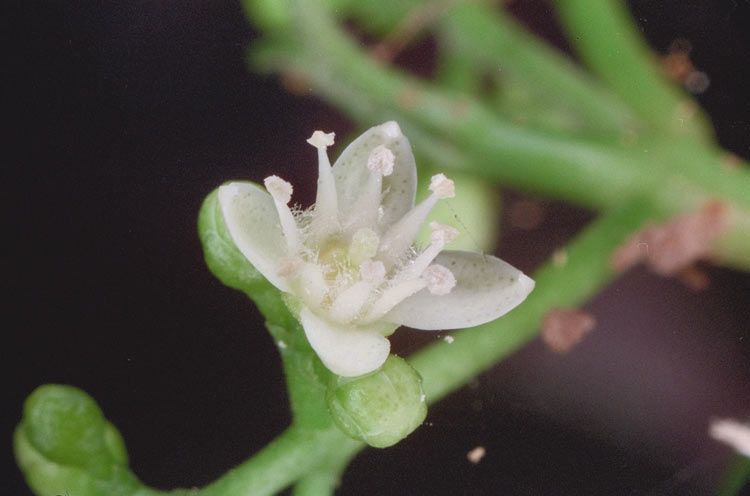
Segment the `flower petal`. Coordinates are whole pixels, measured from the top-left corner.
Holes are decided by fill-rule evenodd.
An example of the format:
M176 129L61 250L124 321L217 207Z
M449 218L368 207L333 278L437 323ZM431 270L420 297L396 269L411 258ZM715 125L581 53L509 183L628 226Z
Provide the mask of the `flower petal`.
M424 289L404 300L385 316L384 320L423 330L444 330L471 327L491 321L510 311L524 300L534 287L534 281L507 263L493 256L461 251L444 251L436 257L435 262L449 269L456 278L457 283L450 293L445 295L434 295Z
M280 225L279 217L272 197L264 190L253 183L241 182L233 182L220 186L218 193L219 202L228 231L238 249L259 272L270 282L282 291L288 291L288 284L278 273L278 260L287 253L287 248Z
M309 342L316 353L328 369L339 376L354 377L371 372L379 368L386 360L390 351L390 343L376 327L358 327L337 325L322 319L307 308L303 306L300 312L300 319Z
M407 139L402 133L397 123L390 121L366 131L348 146L334 164L333 169L338 197L339 212L351 213L353 207L366 187L371 173L367 166L369 156L373 149L380 145L387 147L395 156L395 163L392 174L383 177L382 189L385 194L382 201L383 211L382 224L387 226L399 219L413 207L416 190L416 166L411 147Z

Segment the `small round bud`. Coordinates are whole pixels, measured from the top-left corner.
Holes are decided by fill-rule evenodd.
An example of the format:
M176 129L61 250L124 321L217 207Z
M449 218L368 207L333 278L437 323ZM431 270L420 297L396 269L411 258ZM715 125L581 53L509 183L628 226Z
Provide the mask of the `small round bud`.
M430 181L429 190L435 194L438 199L455 198L455 189L454 182L441 173L436 175L432 176Z
M422 278L427 282L427 287L431 294L438 295L444 295L449 294L456 284L456 279L452 272L444 266L437 264L433 264L426 268L422 274Z
M374 447L382 448L394 445L415 430L424 420L427 410L419 374L402 358L391 354L379 370L367 375L354 378L334 377L327 388L327 402L333 419L340 429L348 435L356 439L361 440Z
M393 173L395 162L395 156L391 150L383 145L379 145L372 150L368 158L367 166L370 171L387 177Z

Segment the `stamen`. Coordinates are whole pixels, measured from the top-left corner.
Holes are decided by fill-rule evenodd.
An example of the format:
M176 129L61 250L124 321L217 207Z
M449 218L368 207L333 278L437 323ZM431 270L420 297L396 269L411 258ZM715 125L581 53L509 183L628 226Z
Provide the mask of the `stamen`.
M378 261L366 260L360 266L360 276L362 280L368 282L374 287L380 286L385 279L386 272L385 267L382 262Z
M444 248L446 244L454 240L460 232L451 226L432 221L429 225L432 230L431 237L431 244L424 250L395 277L399 280L410 279L420 277L430 264Z
M370 323L379 320L399 303L427 286L427 281L421 278L417 278L401 282L385 290L375 302L361 321L364 324Z
M281 226L288 249L290 255L294 255L299 251L300 245L300 239L299 230L293 215L288 205L292 194L293 188L290 183L275 175L264 178L264 184L274 201L278 213Z
M326 133L316 130L307 142L317 148L319 165L316 200L312 216L311 227L311 232L318 240L338 229L338 215L337 196L334 177L326 149L334 143L334 133Z
M325 133L317 129L307 141L310 144L318 149L322 148L324 149L334 144L335 133Z
M349 323L353 320L360 314L362 309L369 299L374 289L380 285L385 280L385 269L382 263L378 261L367 260L360 265L360 272L361 280L355 283L340 293L333 302L329 311L329 315L335 320L342 323Z
M374 231L368 228L363 228L356 231L353 236L348 251L348 258L355 264L359 264L366 260L370 259L376 255L379 242L379 237Z
M370 152L367 163L367 168L371 172L360 196L352 208L346 223L346 229L350 231L356 229L367 226L373 226L378 223L382 196L382 177L392 175L395 163L395 156L391 150L382 145L378 145Z
M362 308L369 298L372 292L372 285L364 281L359 281L343 291L336 297L331 306L329 312L330 317L334 320L341 323L350 323L360 312Z
M426 268L422 274L422 278L427 282L427 287L431 294L436 295L444 295L449 294L456 285L456 279L452 272L444 266L437 264L433 264Z
M432 220L429 225L431 229L431 243L440 243L445 245L451 242L459 235L459 231L450 225L442 224Z
M396 262L407 250L413 243L420 228L430 212L439 199L455 197L454 183L443 174L439 174L432 177L429 188L432 194L415 207L391 227L382 237L379 252L387 266Z
M432 176L430 181L429 190L435 194L440 199L452 198L455 197L455 189L454 182L441 173L436 175Z
M390 149L382 145L377 145L371 152L368 158L367 166L369 170L382 176L390 176L393 172L395 161L395 156Z

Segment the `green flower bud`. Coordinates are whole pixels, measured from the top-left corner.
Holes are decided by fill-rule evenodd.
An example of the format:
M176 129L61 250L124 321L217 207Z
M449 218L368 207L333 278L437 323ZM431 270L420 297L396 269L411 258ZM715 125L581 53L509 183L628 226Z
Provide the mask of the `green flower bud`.
M406 437L424 421L427 410L421 376L402 358L391 354L380 369L368 375L351 378L333 376L327 391L327 401L332 417L341 430L351 437L361 440L373 447L384 448L395 444Z
M225 285L246 292L257 285L266 283L265 279L248 261L237 248L226 227L221 209L218 200L218 189L211 192L204 201L199 212L198 223L199 236L203 246L205 260L211 272Z
M96 402L82 391L73 387L58 385L45 385L36 389L25 402L23 420L15 431L14 441L16 458L30 486L39 494L63 494L67 491L77 495L107 495L111 496L131 494L141 485L128 469L126 451L120 434L104 417Z

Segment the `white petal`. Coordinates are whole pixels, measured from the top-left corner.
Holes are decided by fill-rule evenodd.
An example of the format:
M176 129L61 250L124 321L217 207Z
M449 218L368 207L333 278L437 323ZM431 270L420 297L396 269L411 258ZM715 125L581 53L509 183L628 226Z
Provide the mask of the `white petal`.
M283 291L288 291L288 284L278 273L280 259L287 255L287 247L282 232L278 215L274 201L266 191L252 183L234 182L220 186L218 193L219 202L227 229L236 246L252 265L272 284Z
M534 287L534 281L512 266L493 256L461 251L445 251L436 257L435 262L449 269L457 280L456 286L447 295L433 295L426 288L404 300L385 316L384 320L423 330L439 330L456 329L476 326L493 320L508 312L522 302Z
M320 318L307 308L303 306L300 312L300 319L310 344L327 368L337 375L348 377L354 377L374 371L382 365L389 355L390 343L376 327L360 327L337 325Z
M351 213L354 206L366 186L371 172L367 166L371 151L381 145L386 147L394 154L395 160L392 174L382 178L382 188L385 193L383 200L383 224L387 226L399 219L413 207L416 190L416 166L410 144L395 122L391 121L369 129L350 144L336 161L333 167L340 212Z

